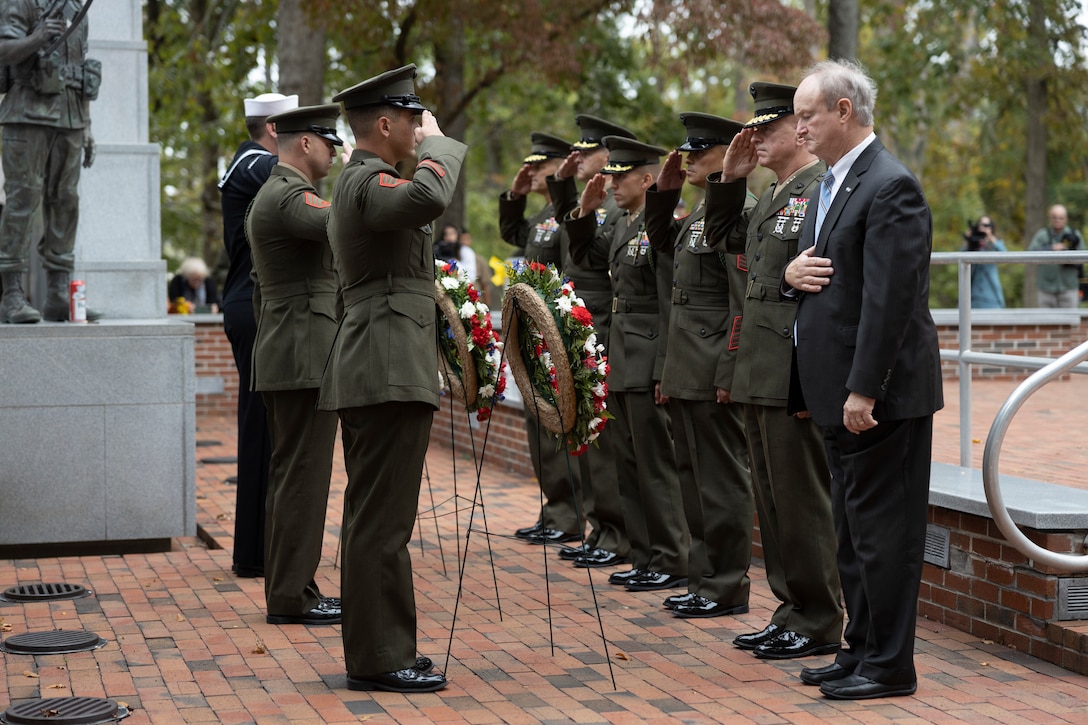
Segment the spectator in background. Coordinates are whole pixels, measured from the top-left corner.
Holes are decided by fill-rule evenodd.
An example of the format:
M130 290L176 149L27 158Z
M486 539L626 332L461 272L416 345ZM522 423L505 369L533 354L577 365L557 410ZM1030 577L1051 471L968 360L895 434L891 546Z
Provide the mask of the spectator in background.
M971 305L973 309L997 309L1006 307L997 265L993 264L971 264ZM1003 241L996 237L996 229L991 216L982 216L976 224L970 226L969 231L964 234L965 242L964 251L1003 252L1008 250Z
M190 308L206 308L213 313L218 311L219 300L217 287L215 281L210 275L208 267L202 259L195 257L187 257L180 265L177 273L170 281L168 287L168 301L172 311L180 312L177 301L182 300L188 303Z
M456 261L460 265L460 231L456 225L448 224L443 226L440 233L433 246L435 258L445 261Z
M475 251L471 234L466 227L460 234L460 264L474 283L483 300L490 307L494 306L491 297L490 269L486 260Z
M1036 274L1037 294L1037 306L1045 308L1076 308L1079 304L1079 290L1080 264L1062 264L1058 265L1038 265ZM1027 251L1039 251L1050 250L1055 251L1084 250L1084 242L1080 234L1067 226L1068 216L1066 208L1056 203L1048 212L1049 226L1035 233Z

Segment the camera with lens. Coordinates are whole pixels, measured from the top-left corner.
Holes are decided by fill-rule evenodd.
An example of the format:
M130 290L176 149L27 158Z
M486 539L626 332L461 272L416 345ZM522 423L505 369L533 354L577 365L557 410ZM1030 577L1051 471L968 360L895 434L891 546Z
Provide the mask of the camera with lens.
M1079 245L1079 239L1072 231L1065 231L1059 241L1065 249L1070 250L1077 248Z
M976 222L968 220L969 231L963 235L967 245L967 250L973 252L979 251L987 240L987 235L981 230Z

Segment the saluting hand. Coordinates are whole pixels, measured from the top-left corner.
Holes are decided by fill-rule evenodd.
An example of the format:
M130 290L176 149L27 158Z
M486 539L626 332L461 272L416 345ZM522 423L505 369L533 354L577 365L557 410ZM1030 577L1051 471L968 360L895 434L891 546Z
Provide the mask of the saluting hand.
M754 170L758 163L758 158L754 141L755 130L751 128L745 128L735 136L729 145L723 160L721 182L728 183L746 177Z
M433 114L429 111L422 111L420 124L415 131L415 137L418 144L423 138L431 136L444 136Z
M661 169L656 182L659 191L668 191L682 188L686 175L682 167L682 153L674 149L668 156Z
M785 282L795 289L808 293L820 292L822 288L830 283L830 278L834 271L829 258L814 256L815 247L809 247L798 254L787 266L784 275Z
M527 196L530 192L532 188L532 164L525 163L519 170L515 176L511 186L511 191L514 196Z
M349 141L344 141L343 144L341 154L340 154L342 163L346 165L350 160L351 156L353 152L353 148Z
M578 164L580 155L580 151L572 151L566 158L560 166L555 172L556 179L563 180L575 176L578 168Z
M581 216L593 212L602 205L607 197L606 183L608 182L608 178L605 174L598 173L588 182L581 195L580 204Z

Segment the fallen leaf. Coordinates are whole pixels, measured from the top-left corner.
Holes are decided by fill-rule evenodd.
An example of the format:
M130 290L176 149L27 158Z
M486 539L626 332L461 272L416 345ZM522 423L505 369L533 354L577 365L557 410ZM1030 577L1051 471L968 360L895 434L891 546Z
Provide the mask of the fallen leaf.
M972 443L976 444L981 443L981 439L974 438L973 440L972 438Z
M629 660L629 658L625 653L617 651L614 655L616 659L623 660Z
M221 521L229 518L229 514L223 513L221 513L216 516L216 520L217 520Z
M10 624L4 623L6 624L0 624L0 631L4 632L8 632L13 631L13 626Z
M182 622L186 621L185 617L180 614L176 616L176 621L181 622Z
M23 675L30 678L39 678L38 674L28 670L24 670Z
M49 685L47 689L68 689L68 686L64 684L57 683L55 684Z
M266 654L267 652L265 646L262 642L258 640L255 645L254 649L252 651L253 654Z
M995 643L991 640L983 639L980 641L984 644L991 645Z
M215 582L219 582L224 581L225 578L224 577L220 577L216 576L218 577L213 577L213 581Z
M54 709L50 708L41 708L40 713L45 717L56 717L60 714L59 710Z
M122 708L131 709L131 707L127 702L121 701L117 701L117 705Z

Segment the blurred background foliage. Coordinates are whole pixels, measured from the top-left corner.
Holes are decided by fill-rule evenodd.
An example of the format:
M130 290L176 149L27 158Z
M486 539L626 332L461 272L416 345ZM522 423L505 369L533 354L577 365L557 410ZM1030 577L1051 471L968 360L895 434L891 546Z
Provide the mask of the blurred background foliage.
M242 99L264 92L299 93L302 104L321 103L341 88L410 61L420 68L419 91L447 134L470 145L461 196L440 221L470 229L479 255L505 257L513 251L497 235L497 197L507 188L527 150L530 131L542 130L576 141L576 113L602 115L630 128L646 141L672 148L684 139L679 112L702 111L747 121L752 112L747 87L753 79L796 83L807 66L824 57L857 57L879 83L875 131L921 180L933 209L935 251L960 250L967 221L988 213L1011 251L1024 249L1033 232L1045 225L1046 206L1064 202L1074 227L1084 230L1088 208L1088 87L1084 9L1078 0L871 0L862 6L855 0L568 0L561 4L531 0L285 0L145 0L145 30L148 41L152 140L162 145L162 252L172 270L185 255L196 254L215 266L222 245L217 180L244 136ZM931 304L936 308L956 305L955 266L933 267ZM1025 267L1005 264L1000 270L1009 306L1022 306ZM753 192L760 193L766 176L753 179Z

